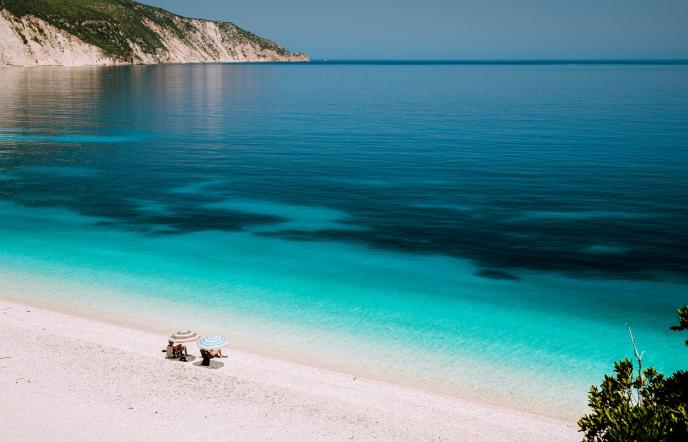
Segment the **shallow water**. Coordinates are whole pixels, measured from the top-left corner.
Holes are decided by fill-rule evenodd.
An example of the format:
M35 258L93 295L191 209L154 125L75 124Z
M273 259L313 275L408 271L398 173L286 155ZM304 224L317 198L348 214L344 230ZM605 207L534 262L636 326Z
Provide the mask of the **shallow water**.
M82 68L0 68L0 291L86 315L162 330L179 324L224 333L236 347L323 366L567 417L575 416L585 407L587 385L598 381L614 360L632 354L624 324L630 323L648 362L668 372L686 361L680 338L667 330L675 320L674 307L687 302L688 258L688 65L395 65L366 63L322 65L219 65Z

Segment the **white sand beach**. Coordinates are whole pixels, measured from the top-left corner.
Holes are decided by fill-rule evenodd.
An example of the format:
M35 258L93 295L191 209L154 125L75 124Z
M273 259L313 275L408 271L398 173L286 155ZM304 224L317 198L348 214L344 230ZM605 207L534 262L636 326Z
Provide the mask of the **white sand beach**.
M0 383L3 399L0 403L0 440L25 441L89 440L108 441L135 440L199 440L206 437L224 440L382 440L560 441L579 439L574 423L365 379L229 349L229 358L212 360L223 365L216 369L199 366L200 358L186 363L163 359L166 337L0 300ZM191 353L198 355L197 348L190 347Z

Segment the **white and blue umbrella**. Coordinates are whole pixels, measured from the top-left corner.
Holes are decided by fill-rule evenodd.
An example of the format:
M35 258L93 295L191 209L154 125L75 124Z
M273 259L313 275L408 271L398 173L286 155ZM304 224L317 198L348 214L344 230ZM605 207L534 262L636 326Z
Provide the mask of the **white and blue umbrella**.
M197 342L198 347L207 350L218 349L226 347L229 343L221 336L205 336Z

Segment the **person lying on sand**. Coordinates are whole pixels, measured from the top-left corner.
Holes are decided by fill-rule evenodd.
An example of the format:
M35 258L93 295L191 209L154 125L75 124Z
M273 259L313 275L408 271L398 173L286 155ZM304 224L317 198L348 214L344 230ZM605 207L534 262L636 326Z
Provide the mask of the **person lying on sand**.
M225 358L228 357L222 354L222 349L214 349L209 351L212 356L212 357L219 358Z

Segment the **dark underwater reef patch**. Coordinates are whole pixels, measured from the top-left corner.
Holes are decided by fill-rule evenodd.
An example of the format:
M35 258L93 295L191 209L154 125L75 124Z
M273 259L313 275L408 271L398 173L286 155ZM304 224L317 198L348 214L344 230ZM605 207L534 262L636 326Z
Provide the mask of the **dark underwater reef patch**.
M288 240L311 240L355 242L378 248L401 252L431 255L436 254L471 260L476 265L491 272L477 275L483 277L511 276L513 270L521 270L562 273L573 277L654 280L688 283L688 256L680 244L688 244L688 233L685 228L659 228L658 222L673 226L680 226L679 220L666 217L661 220L639 219L600 219L578 220L561 219L554 223L534 220L516 225L506 220L514 213L506 210L501 215L492 211L489 216L476 214L462 217L458 223L455 219L437 220L437 212L429 219L426 212L408 209L403 218L393 217L385 218L374 212L369 218L362 215L353 219L354 223L366 226L365 230L351 231L325 230L313 232L297 232L289 231L275 232L268 235ZM619 244L617 254L592 254L587 251L589 245L604 242Z
M515 281L519 279L512 271L522 270L560 273L576 277L596 278L656 280L688 283L688 260L681 244L688 244L688 236L684 230L660 230L638 220L618 222L614 220L559 221L555 223L532 223L516 225L501 221L496 217L475 216L463 217L460 222L427 220L423 211L407 211L405 218L385 218L378 213L369 218L364 214L351 219L352 224L366 227L360 230L325 229L316 231L280 230L252 233L256 235L294 241L333 241L355 243L390 251L429 255L443 255L470 260L482 269L475 275L484 278ZM239 231L262 225L278 225L290 221L283 217L198 207L194 200L182 204L178 202L169 214L155 214L131 205L110 205L110 210L88 210L83 214L118 220L125 225L139 227L148 234L180 234L212 230ZM586 245L608 241L622 245L624 251L614 254L591 254L586 252Z
M67 180L62 177L37 179L32 176L21 176L14 180L0 182L0 195L23 205L52 205L66 208L88 216L109 219L111 227L133 229L152 235L170 235L212 230L250 231L257 226L274 225L275 230L252 232L256 235L294 241L332 241L354 243L390 251L428 255L444 255L471 261L482 270L476 276L487 278L513 280L505 277L522 271L551 272L586 278L639 279L688 283L688 256L683 245L688 244L688 228L685 211L666 212L657 217L597 217L519 218L524 208L486 199L478 210L459 214L453 211L424 209L407 205L402 196L386 193L383 199L373 190L369 194L347 199L327 191L327 198L315 200L313 196L294 198L286 203L334 208L351 215L347 223L362 229L328 229L313 231L279 229L280 225L291 220L285 217L208 207L208 203L224 199L231 195L227 189L214 188L198 194L176 194L138 187L136 181L120 181L116 186L102 187L102 176L92 178L98 186L89 187L83 178ZM47 195L52 194L74 197L29 203L22 195ZM590 246L597 244L615 244L615 253L590 253ZM142 200L166 209L157 212L141 205Z
M475 276L488 279L499 280L516 281L520 280L520 277L504 271L492 269L482 269L482 270L475 272Z

